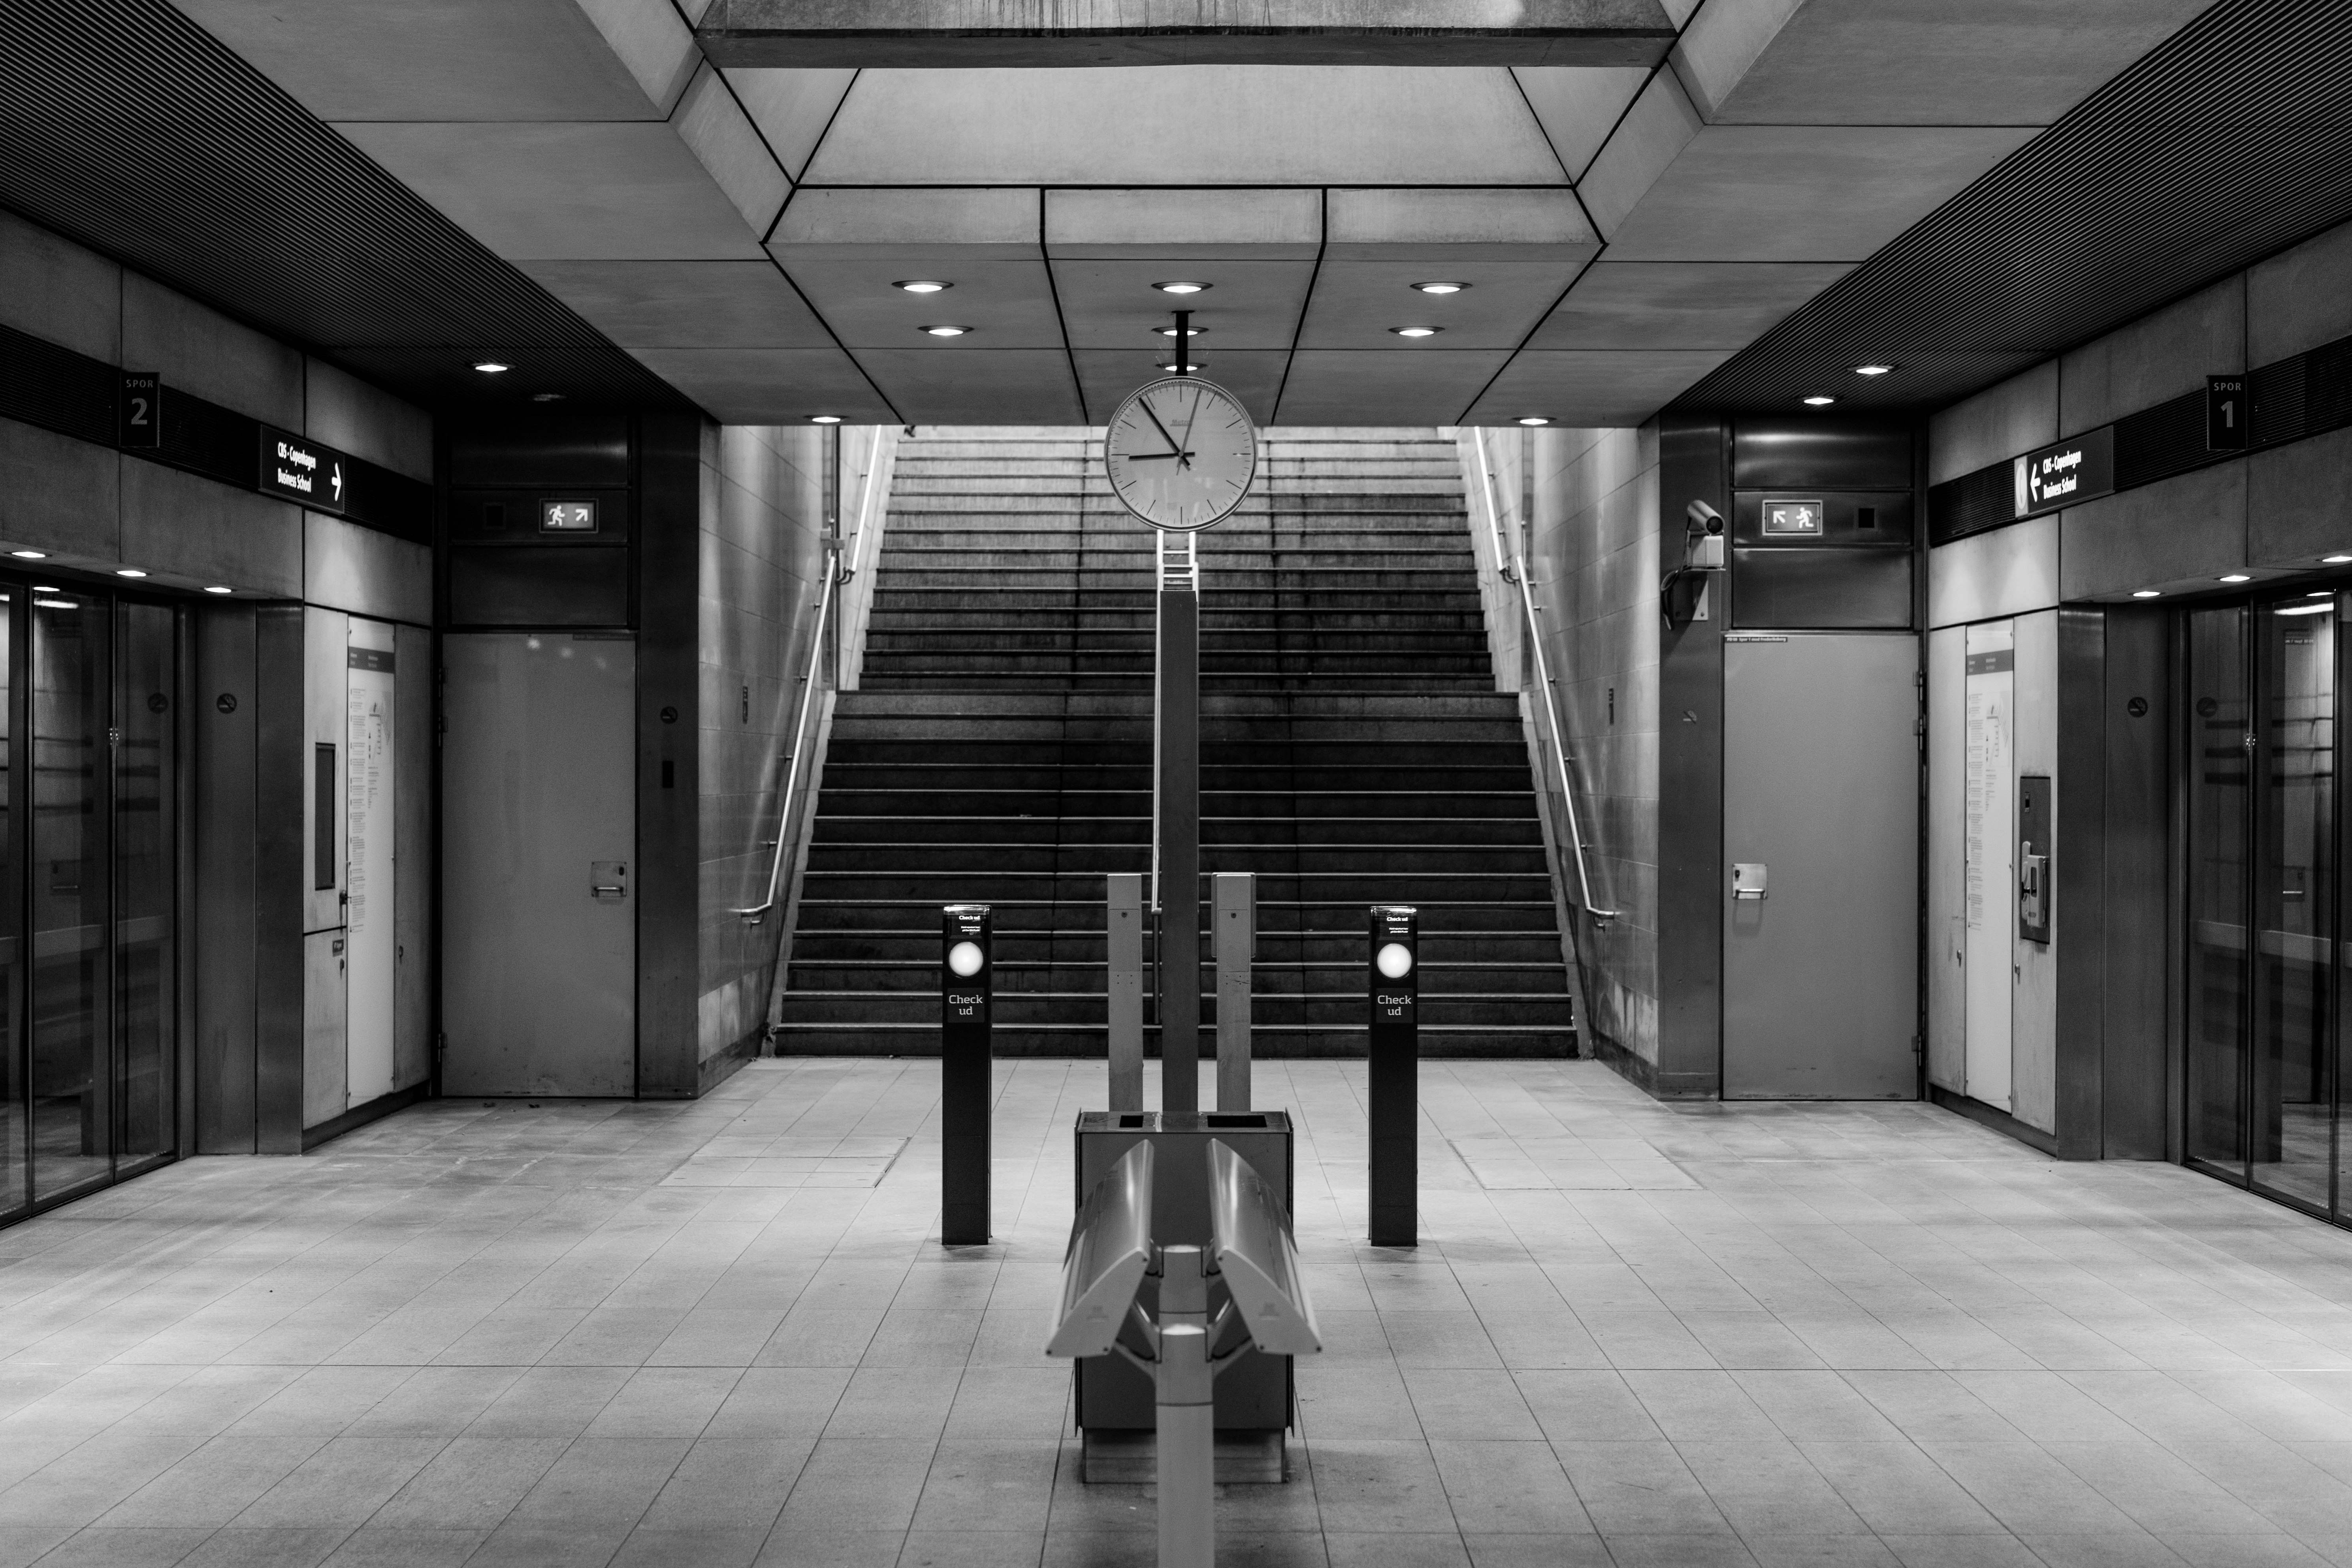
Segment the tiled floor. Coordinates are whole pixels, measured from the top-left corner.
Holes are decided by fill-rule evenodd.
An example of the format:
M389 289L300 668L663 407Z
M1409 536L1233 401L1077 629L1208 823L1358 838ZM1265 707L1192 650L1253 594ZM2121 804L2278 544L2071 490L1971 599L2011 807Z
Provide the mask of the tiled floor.
M430 1104L297 1160L194 1160L0 1235L0 1564L1145 1564L1152 1558L1150 1493L1076 1481L1064 1367L1039 1355L1071 1201L1068 1123L1102 1096L1100 1065L1030 1061L1000 1069L998 1246L948 1254L936 1244L936 1066L885 1059L756 1064L699 1104ZM1659 1108L1591 1064L1480 1063L1424 1068L1424 1246L1412 1254L1362 1247L1360 1067L1259 1064L1259 1100L1301 1117L1298 1225L1329 1350L1298 1371L1304 1417L1293 1484L1230 1489L1218 1503L1225 1563L1589 1565L2352 1564L2352 1237L2168 1166L2063 1166L1924 1106Z

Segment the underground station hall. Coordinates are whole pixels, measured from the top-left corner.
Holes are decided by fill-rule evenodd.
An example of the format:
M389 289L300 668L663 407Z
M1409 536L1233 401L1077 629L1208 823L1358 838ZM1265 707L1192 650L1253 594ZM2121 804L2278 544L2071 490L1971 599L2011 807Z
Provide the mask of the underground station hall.
M2352 0L0 0L0 1568L2352 1568L2352 794L2335 762L2352 617Z

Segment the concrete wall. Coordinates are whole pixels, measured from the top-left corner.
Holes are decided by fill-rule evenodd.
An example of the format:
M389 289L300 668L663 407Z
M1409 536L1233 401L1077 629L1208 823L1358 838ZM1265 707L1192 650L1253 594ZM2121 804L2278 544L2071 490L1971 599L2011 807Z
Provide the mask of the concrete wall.
M395 923L400 932L395 1098L429 1079L429 842L431 560L429 548L99 445L0 419L0 549L45 551L42 570L110 576L121 567L146 572L140 590L181 594L193 625L183 689L194 694L190 772L194 790L187 951L197 955L183 1077L184 1150L289 1152L369 1109L347 1106L338 1072L341 1021L330 963L305 980L306 929L325 951L341 919L315 908L309 879L308 739L342 736L342 668L332 648L305 659L303 619L331 633L352 615L396 624L400 656L395 764ZM61 237L0 211L0 323L123 368L160 373L166 385L336 447L424 483L434 479L432 419L421 410Z
M812 427L711 426L704 437L698 589L699 878L696 1010L697 1060L708 1078L716 1058L752 1055L761 1038L784 918L781 904L756 926L730 912L767 899L781 804L825 569L827 431ZM812 749L820 731L814 714L807 731ZM820 704L828 682L820 670Z
M1656 427L1543 430L1525 435L1529 503L1526 522L1527 563L1568 747L1596 903L1619 911L1606 926L1580 917L1576 921L1578 965L1587 1008L1580 1024L1587 1051L1612 1059L1638 1081L1654 1085L1660 1058L1658 879L1660 813L1659 679L1661 621L1657 611L1659 450ZM1549 752L1537 775L1560 835L1563 871L1573 874ZM1549 734L1538 712L1535 731Z

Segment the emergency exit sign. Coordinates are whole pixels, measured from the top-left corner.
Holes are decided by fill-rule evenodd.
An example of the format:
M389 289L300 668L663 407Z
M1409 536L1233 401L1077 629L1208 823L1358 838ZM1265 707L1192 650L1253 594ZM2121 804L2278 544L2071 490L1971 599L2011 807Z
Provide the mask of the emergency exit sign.
M540 531L544 533L593 533L598 531L598 502L593 499L562 499L551 498L541 500Z

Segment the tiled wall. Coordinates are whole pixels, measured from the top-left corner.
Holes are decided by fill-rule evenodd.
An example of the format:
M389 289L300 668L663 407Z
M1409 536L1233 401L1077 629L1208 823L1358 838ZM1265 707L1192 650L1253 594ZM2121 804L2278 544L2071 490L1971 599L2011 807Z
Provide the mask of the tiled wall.
M1658 449L1654 426L1626 428L1541 430L1528 434L1532 502L1528 532L1528 567L1568 744L1596 901L1620 912L1606 927L1580 919L1577 939L1591 1050L1620 1052L1654 1065L1658 1057L1657 941L1659 777ZM1547 752L1538 787L1553 794L1557 777Z
M730 911L760 904L766 896L778 810L824 573L824 431L814 428L713 426L705 431L698 598L699 689L699 971L697 995L698 1060L704 1062L762 1031L783 913L780 908L753 926Z

